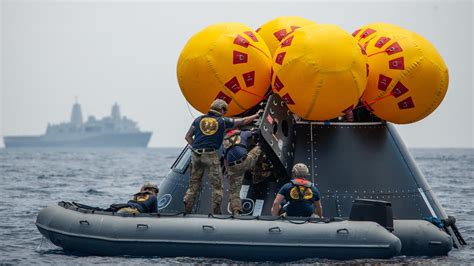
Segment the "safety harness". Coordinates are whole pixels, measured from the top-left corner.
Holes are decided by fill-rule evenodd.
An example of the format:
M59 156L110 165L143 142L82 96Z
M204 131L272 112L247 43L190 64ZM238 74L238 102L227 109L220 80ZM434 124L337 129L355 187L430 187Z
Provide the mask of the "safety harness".
M237 146L243 147L243 148L247 149L246 145L241 144L241 139L240 135L241 131L236 129L230 131L224 136L223 145L224 149L225 149L224 153L224 157L226 157L229 150L234 147Z
M290 191L290 197L294 200L300 201L305 200L312 198L313 194L311 189L312 183L309 181L305 179L301 178L295 178L291 180L291 182L294 186ZM294 192L297 191L297 193Z
M132 200L129 200L141 206L146 214L147 213L150 211L150 210L146 204L144 203L151 197L149 196L153 193L146 191L142 192L139 192L135 194Z

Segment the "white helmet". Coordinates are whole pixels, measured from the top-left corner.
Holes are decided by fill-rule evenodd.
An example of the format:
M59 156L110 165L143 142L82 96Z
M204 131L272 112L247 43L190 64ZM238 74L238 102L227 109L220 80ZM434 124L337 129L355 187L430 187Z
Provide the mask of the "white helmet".
M309 171L308 167L304 164L302 163L298 163L294 165L292 169L292 178L308 178L310 174Z

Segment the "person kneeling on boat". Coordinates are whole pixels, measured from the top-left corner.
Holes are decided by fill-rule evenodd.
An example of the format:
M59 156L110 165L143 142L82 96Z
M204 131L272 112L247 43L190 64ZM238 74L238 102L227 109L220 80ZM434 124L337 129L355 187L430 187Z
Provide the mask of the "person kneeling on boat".
M281 203L285 200L288 202L283 211L288 216L292 216L309 217L315 214L322 218L322 206L320 200L320 194L318 190L314 185L314 184L307 180L309 177L309 169L304 163L298 163L293 166L292 171L292 180L280 189L273 203L271 211L273 216L279 216L281 208Z
M140 192L134 194L133 198L127 202L127 207L122 208L117 211L119 213L128 213L132 214L147 213L157 213L157 195L159 191L157 185L147 182L141 187Z
M250 139L254 136L254 132L247 130L243 131L236 129L227 132L224 138L223 144L224 150L224 159L226 168L227 176L229 180L229 188L230 192L229 196L230 208L233 215L241 215L241 204L240 193L245 173L249 170L253 169L261 153L261 149L258 144L249 151L247 151L249 139Z

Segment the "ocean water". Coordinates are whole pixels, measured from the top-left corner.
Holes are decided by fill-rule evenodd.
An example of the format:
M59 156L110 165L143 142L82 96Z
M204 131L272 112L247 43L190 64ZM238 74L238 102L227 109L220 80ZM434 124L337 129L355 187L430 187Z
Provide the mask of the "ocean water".
M0 149L0 264L87 264L98 263L102 264L183 263L197 264L218 263L235 264L240 262L223 259L193 258L148 258L91 256L66 252L43 239L35 225L36 215L43 208L62 200L79 202L85 204L105 207L113 203L122 202L130 197L145 181L160 182L168 172L171 165L181 150L179 147L166 149L52 149L48 150L30 149ZM397 257L387 260L359 260L347 261L343 263L397 263L424 264L429 263L470 264L474 259L473 237L474 233L474 177L474 149L412 149L411 152L435 193L448 214L456 217L459 230L470 245L460 249L453 249L448 256L430 258L426 257ZM294 263L320 264L335 262L330 260L308 259Z

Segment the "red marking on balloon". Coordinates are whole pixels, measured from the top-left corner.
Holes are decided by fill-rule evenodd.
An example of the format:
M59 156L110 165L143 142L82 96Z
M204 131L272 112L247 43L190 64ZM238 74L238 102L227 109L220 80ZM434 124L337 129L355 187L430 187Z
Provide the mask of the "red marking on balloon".
M362 33L360 37L363 38L365 38L376 32L377 31L370 28L367 29Z
M362 54L365 55L367 55L365 48L366 47L363 47L359 42L358 44L359 46Z
M390 38L386 37L380 37L375 44L375 47L380 48L385 45L385 44L391 40Z
M389 68L392 69L404 70L404 59L405 58L401 57L389 61Z
M273 67L272 66L271 69L271 74L270 75L272 79L274 72Z
M273 88L277 90L277 91L281 91L279 90L283 89L284 85L283 84L276 75Z
M278 31L273 33L273 34L278 40L279 41L283 40L287 35L288 34L286 30L287 29L282 29Z
M248 59L248 55L245 53L244 53L237 51L234 50L233 53L233 64L247 63Z
M365 107L367 110L372 112L373 111L375 110L369 105L370 104L366 101L364 101L362 102Z
M392 78L385 76L381 74L379 75L378 84L378 89L384 91L386 91L387 87L388 87L392 80Z
M255 36L253 32L249 31L248 31L244 32L244 33L251 38L254 42L258 42L258 40L256 36Z
M237 92L242 89L241 88L239 83L236 77L234 77L226 83L225 84L226 87L234 93L238 93Z
M388 55L390 55L403 51L399 44L397 43L399 42L396 42L394 43L388 47L385 51L386 51Z
M402 95L409 91L409 89L404 86L401 82L398 82L392 90L391 93L395 98L397 98Z
M297 29L301 27L299 26L290 26L291 30L291 31L295 31Z
M225 92L220 91L215 99L220 99L224 100L227 104L231 104L230 103L232 100L232 98L224 93Z
M415 106L413 101L411 97L408 98L398 103L399 110L400 109L407 109L414 108Z
M286 104L290 105L294 105L295 103L292 99L288 93L286 94L283 96L282 95L282 99Z
M246 87L250 87L254 85L255 77L255 71L250 71L252 72L245 73L242 75L246 85Z
M283 52L279 53L276 57L275 62L281 65L282 65L284 58L286 54L286 52Z
M369 74L369 64L366 64L366 75L368 78Z
M291 36L285 40L281 43L281 47L283 47L290 46L294 37L295 36Z
M352 33L353 38L354 37L362 30L360 29L358 29L356 30Z
M249 44L248 40L247 40L240 35L237 35L236 38L235 38L233 43L244 47L246 48L250 45Z

